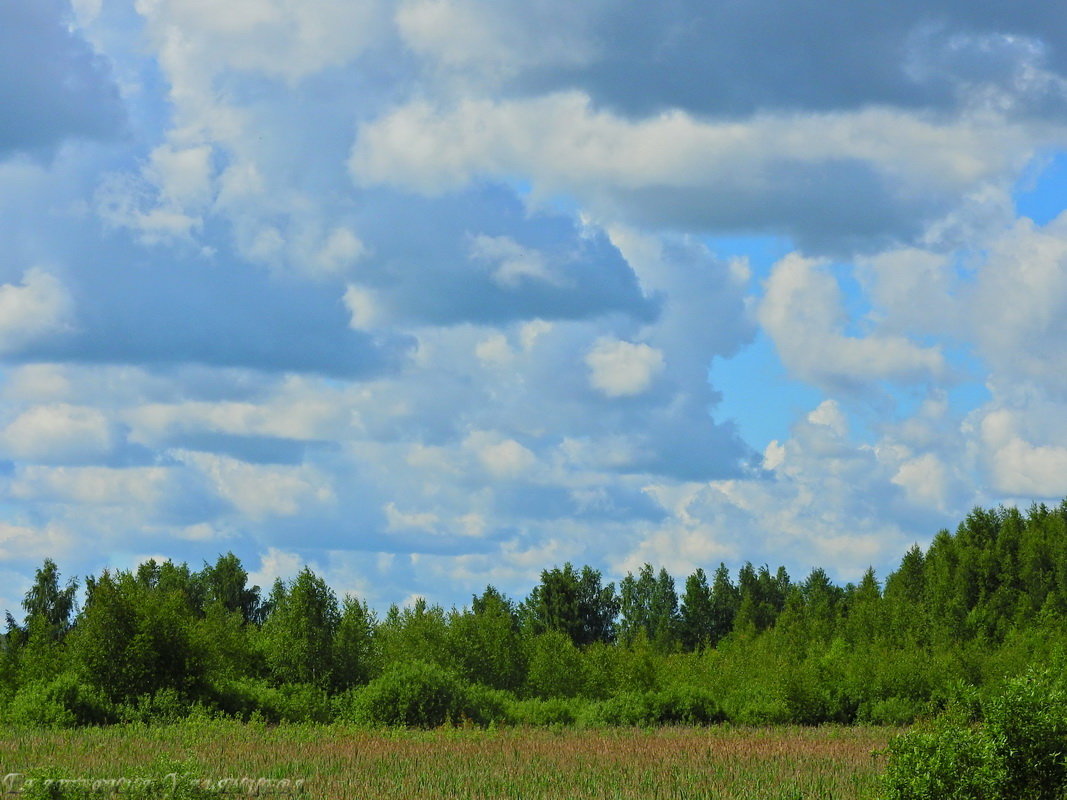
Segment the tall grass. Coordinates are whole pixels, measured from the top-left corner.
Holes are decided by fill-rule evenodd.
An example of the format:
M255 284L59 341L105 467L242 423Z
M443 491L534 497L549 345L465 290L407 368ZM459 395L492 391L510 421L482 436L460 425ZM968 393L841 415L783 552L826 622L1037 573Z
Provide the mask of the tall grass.
M306 779L307 797L343 800L372 797L435 800L446 798L511 798L527 800L542 798L681 798L727 800L815 800L875 800L884 763L872 753L885 747L890 731L859 727L691 728L575 730L443 728L431 731L371 730L346 726L262 725L206 720L166 726L124 726L70 730L0 729L0 772L23 772L44 768L73 777L108 778L144 772L146 765L179 760L191 774L201 778L250 777Z

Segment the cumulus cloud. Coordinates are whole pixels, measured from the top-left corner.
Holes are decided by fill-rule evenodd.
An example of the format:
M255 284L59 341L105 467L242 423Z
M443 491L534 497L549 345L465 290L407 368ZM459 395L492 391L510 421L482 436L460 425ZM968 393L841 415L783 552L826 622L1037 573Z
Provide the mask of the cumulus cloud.
M589 96L575 91L534 98L509 100L470 98L442 108L421 100L397 108L361 127L347 165L358 184L386 183L433 194L461 188L476 178L528 174L538 195L572 194L602 217L699 231L732 230L788 232L804 243L819 244L833 236L856 240L915 237L970 189L1022 165L1045 139L1040 132L987 112L946 120L885 108L815 114L764 114L745 120L708 120L677 109L634 121L597 108Z
M385 29L387 7L378 0L306 0L299 2L237 0L223 8L204 0L142 0L137 4L139 12L147 18L163 57L171 67L208 70L226 68L265 74L295 82L327 67L343 64L367 49Z
M72 299L63 283L44 269L35 267L28 270L23 275L21 284L0 284L0 353L9 353L36 340L69 329L71 325Z
M1023 218L1008 231L994 239L971 291L966 323L988 360L1005 378L1025 381L1044 388L1067 400L1067 288L1067 215L1061 215L1043 228Z
M1033 114L1063 114L1063 96L1055 81L1067 72L1063 43L1064 12L1039 1L975 5L962 0L912 1L865 9L861 15L840 4L790 5L770 0L709 7L698 0L686 0L651 9L605 0L575 5L557 0L530 3L461 0L409 4L410 23L402 27L411 46L445 66L467 66L473 82L481 71L507 77L506 90L521 94L578 88L588 93L597 103L631 116L648 115L667 108L682 108L702 114L743 115L765 109L854 109L869 106L953 108L975 96L1007 95ZM444 39L448 31L458 32L455 41L470 45L462 58ZM536 41L550 42L540 59L527 56ZM502 43L518 54L508 59L499 49Z
M901 336L872 334L847 336L845 329L846 317L838 285L832 274L819 262L792 254L776 264L765 288L765 293L758 312L761 323L774 340L784 363L802 379L825 386L862 386L881 380L910 382L936 380L944 375L947 368L942 355L937 348L923 347Z
M590 370L590 384L610 398L637 395L647 390L655 378L664 368L664 357L662 352L645 344L618 340L600 339L586 355L585 360Z
M94 462L106 457L113 446L113 434L108 420L102 412L93 407L77 407L66 403L32 407L20 414L0 431L0 450L12 459L32 463L61 463Z

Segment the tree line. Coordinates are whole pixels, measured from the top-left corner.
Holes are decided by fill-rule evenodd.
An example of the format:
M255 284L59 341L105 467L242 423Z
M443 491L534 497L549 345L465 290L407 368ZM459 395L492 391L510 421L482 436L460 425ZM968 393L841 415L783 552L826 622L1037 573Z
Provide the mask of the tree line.
M180 718L194 713L278 720L350 720L391 724L437 724L447 719L481 722L625 724L668 722L908 722L945 705L964 688L992 685L1022 673L1034 660L1063 664L1067 640L1067 504L1055 507L975 509L955 529L938 532L927 550L913 545L883 582L870 568L856 584L836 585L820 567L797 581L782 567L743 565L735 575L722 563L709 574L698 568L678 587L668 571L647 564L615 585L590 566L563 565L544 570L528 596L517 602L489 585L463 608L446 609L422 601L378 615L361 598L338 595L309 568L263 593L231 552L196 571L183 563L147 561L134 570L107 570L86 579L80 608L76 580L63 581L55 562L45 559L23 601L21 621L9 612L0 643L0 719L18 723L69 725Z

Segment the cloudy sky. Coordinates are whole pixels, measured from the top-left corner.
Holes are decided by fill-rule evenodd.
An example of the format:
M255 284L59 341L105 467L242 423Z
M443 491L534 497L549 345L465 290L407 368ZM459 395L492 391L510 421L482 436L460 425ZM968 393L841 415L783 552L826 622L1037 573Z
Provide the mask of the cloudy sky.
M798 578L820 564L842 583L872 564L883 576L912 542L923 544L977 504L1057 502L1067 493L1067 207L1067 6L1042 0L897 0L751 0L741 3L518 0L12 0L0 7L0 608L16 609L35 567L48 555L70 576L163 555L198 565L232 549L263 585L308 563L338 590L359 593L380 609L419 594L451 606L491 583L521 598L543 568L569 561L597 566L612 580L648 561L683 577L698 566L782 563Z

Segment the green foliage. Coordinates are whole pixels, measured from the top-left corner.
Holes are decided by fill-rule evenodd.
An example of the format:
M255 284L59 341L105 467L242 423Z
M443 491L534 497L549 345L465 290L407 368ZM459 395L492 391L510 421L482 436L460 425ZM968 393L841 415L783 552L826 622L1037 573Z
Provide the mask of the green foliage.
M1060 680L1054 680L1050 675L1031 672L1007 682L1004 688L986 699L982 707L989 737L997 743L999 759L1005 772L1003 796L1031 800L1060 800L1067 788L1067 694Z
M265 680L246 677L224 683L215 688L212 704L227 714L245 720L256 718L272 723L330 722L336 715L335 706L327 692L317 685L293 683L276 686Z
M588 706L586 702L576 698L551 698L545 699L531 698L509 702L506 708L506 720L509 724L544 727L554 727L575 725L583 716Z
M21 725L41 725L51 727L70 727L78 725L98 725L116 721L118 717L117 711L97 689L83 683L73 673L64 673L49 681L35 681L23 685L15 695L7 709L6 715L9 722Z
M652 565L645 563L636 578L631 572L620 582L620 608L619 637L625 643L630 643L639 635L643 635L658 651L667 652L672 649L678 637L680 621L677 596L673 579L662 567L657 576Z
M366 683L380 670L380 645L376 631L377 627L376 616L366 603L347 595L343 602L341 614L333 644L334 685L341 689Z
M331 684L334 678L333 647L340 620L337 597L321 578L305 567L289 585L277 582L271 594L271 612L262 629L263 647L272 678L279 683L309 683L325 688Z
M77 581L70 580L63 589L59 589L59 574L57 566L52 560L46 558L41 568L36 571L34 583L26 595L22 604L26 614L27 627L36 620L42 622L41 633L58 639L70 626L75 605L75 596L77 589Z
M526 684L526 693L543 698L558 697L575 697L581 692L583 685L583 662L581 653L564 632L548 630L535 636L528 643L527 656L528 668Z
M1004 769L997 756L997 745L984 730L972 726L958 716L945 715L932 727L913 730L892 740L888 746L889 761L885 779L886 800L998 800L1003 797Z
M542 571L540 584L534 588L522 607L521 612L527 626L534 635L551 631L565 633L575 645L587 645L597 641L609 642L615 639L615 620L619 610L619 602L612 584L602 585L600 572L585 565L580 572L575 570L572 564L568 563L562 568Z
M887 800L941 800L1061 800L1067 791L1067 694L1059 674L1033 672L1008 680L999 690L984 694L977 709L969 698L949 709L929 725L917 728L894 739L888 749L890 758L885 779ZM973 721L976 710L983 721Z
M1023 719L1060 737L1059 723L1034 709L1019 717L998 712L993 688L1023 692L1009 680L1037 664L1067 664L1067 501L1055 508L973 510L954 531L940 531L926 551L914 545L882 585L871 568L854 584L837 587L819 567L795 584L782 567L742 565L734 581L724 563L710 577L700 568L687 578L681 599L667 570L647 564L621 581L621 595L591 566L546 569L526 600L516 605L490 585L467 609L449 611L420 599L407 608L392 607L382 620L359 598L338 599L324 581L306 568L290 583L278 582L264 602L232 552L195 573L182 563L147 561L135 569L85 578L86 604L76 609L74 582L62 583L55 563L45 560L23 602L24 624L9 614L0 643L0 715L26 724L71 725L127 720L168 721L196 712L270 721L319 721L352 714L373 696L361 690L416 662L456 679L471 720L593 719L672 720L676 712L655 711L653 700L675 690L714 699L716 712L734 723L914 722L950 705L1005 740L1026 763L1045 757L1019 744L1038 736L1033 730L1017 731ZM1004 695L1010 707L1024 706L1025 697ZM1039 791L1020 777L1016 792ZM1057 697L1055 685L1040 690Z
M448 618L448 645L452 660L461 676L469 682L483 684L497 689L515 691L521 688L526 674L526 660L517 618L511 604L490 586L480 598L476 597L471 611L453 612Z
M202 605L206 606L215 603L220 604L226 611L239 613L244 623L256 621L261 619L260 590L258 586L247 586L248 574L234 553L230 552L224 555L220 555L214 565L206 564L197 579L202 589Z
M862 723L885 726L905 726L913 723L927 712L927 704L913 699L894 696L866 702L860 705L857 711L857 721Z
M430 728L437 727L447 722L458 722L478 713L467 686L453 673L435 664L417 660L393 665L365 687L353 693L346 714L351 721L376 726L401 726ZM485 698L483 694L479 699L485 704Z
M644 726L682 724L687 725L705 725L725 721L725 717L715 698L710 692L692 687L676 686L659 691L641 692L622 692L604 701L592 704L582 718L583 723L587 725Z
M383 663L387 665L417 660L433 663L446 668L452 668L452 655L449 645L449 629L447 616L440 606L427 604L424 598L419 597L411 607L402 609L392 606L378 631L381 646Z
M715 616L711 589L708 584L706 574L702 568L698 568L686 580L684 593L679 610L679 636L684 649L691 651L714 645Z
M202 687L204 661L196 650L193 635L193 611L185 594L180 589L164 589L145 584L130 573L109 574L106 570L99 579L91 583L87 605L70 636L72 664L83 680L96 687L113 703L124 703L162 688L171 688L184 693L197 691Z

